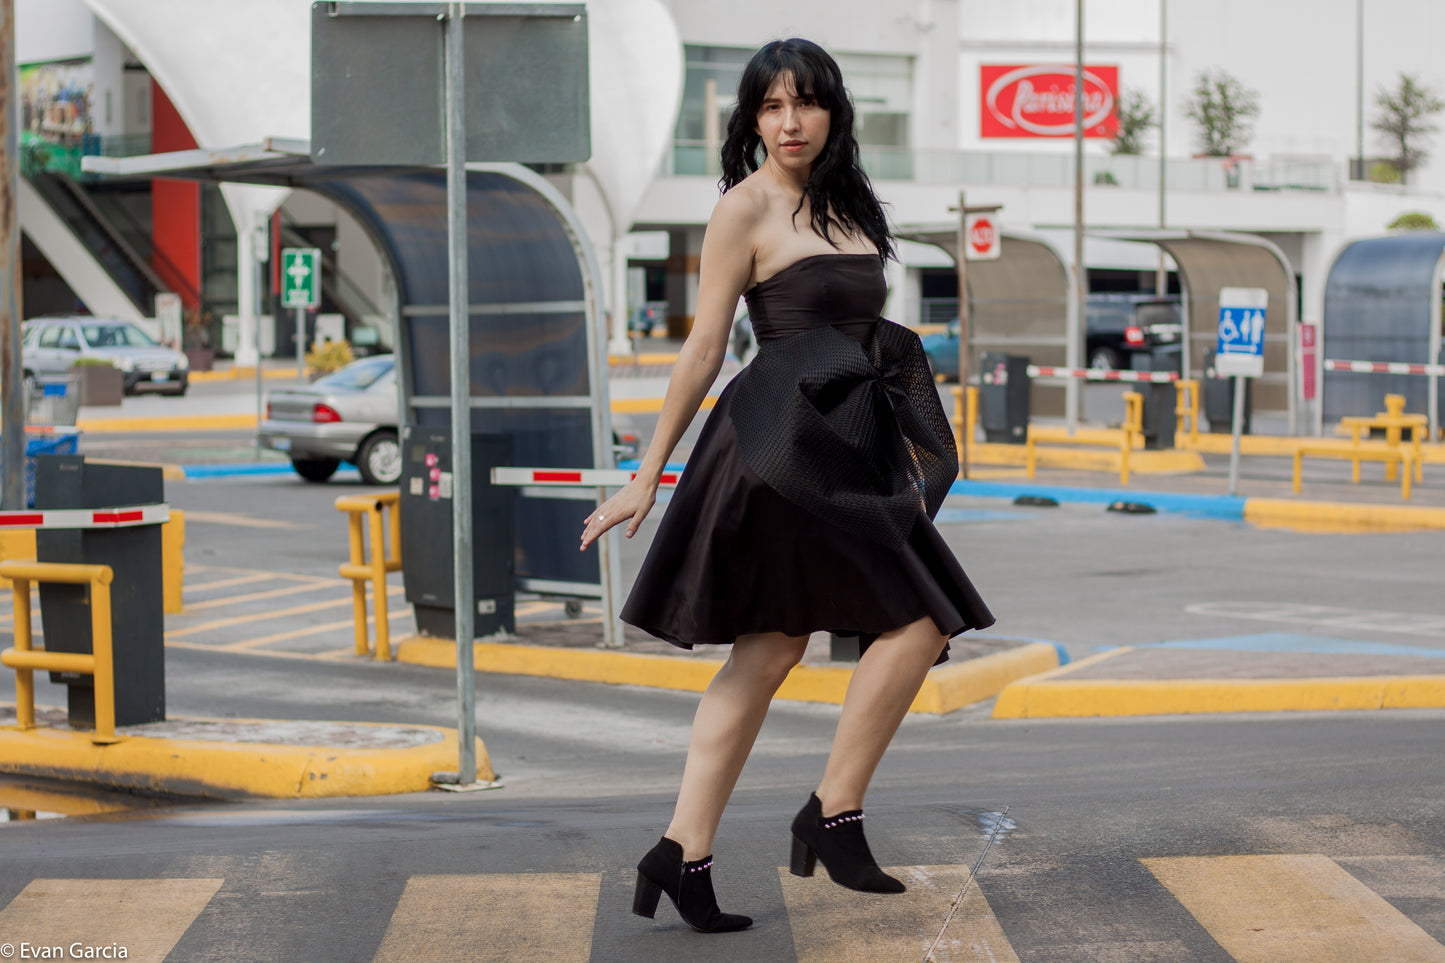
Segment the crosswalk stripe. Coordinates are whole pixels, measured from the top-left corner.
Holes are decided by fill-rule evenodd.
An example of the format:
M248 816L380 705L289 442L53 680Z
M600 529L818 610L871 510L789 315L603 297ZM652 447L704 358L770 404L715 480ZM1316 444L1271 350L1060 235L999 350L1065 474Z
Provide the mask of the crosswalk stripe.
M1227 952L1241 963L1376 963L1387 960L1409 960L1413 963L1445 963L1445 948L1398 910L1327 857L1319 855L1152 858L1141 861Z
M78 959L71 947L102 948L124 947L128 961L163 961L225 881L221 879L41 879L32 880L0 913L0 934L14 947L15 959L26 958L27 943L29 958ZM118 958L118 950L113 950L109 958Z
M909 890L902 894L872 894L850 891L830 881L821 866L813 878L794 877L786 867L778 869L799 963L874 963L881 960L923 960L968 963L987 961L1018 963L1018 959L978 887L970 879L970 867L955 865L890 867L885 870L903 881Z
M480 961L546 960L550 963L586 962L590 959L594 922L601 885L601 874L538 873L534 874L463 875L413 875L408 881L374 960L378 963L410 963L417 960Z

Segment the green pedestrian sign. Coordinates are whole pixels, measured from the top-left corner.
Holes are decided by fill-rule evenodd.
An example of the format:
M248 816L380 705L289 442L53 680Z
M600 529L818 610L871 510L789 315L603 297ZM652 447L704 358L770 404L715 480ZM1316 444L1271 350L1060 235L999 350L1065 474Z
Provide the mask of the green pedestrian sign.
M320 250L316 248L284 248L281 253L281 284L282 306L286 308L309 309L319 307L321 299L321 269Z

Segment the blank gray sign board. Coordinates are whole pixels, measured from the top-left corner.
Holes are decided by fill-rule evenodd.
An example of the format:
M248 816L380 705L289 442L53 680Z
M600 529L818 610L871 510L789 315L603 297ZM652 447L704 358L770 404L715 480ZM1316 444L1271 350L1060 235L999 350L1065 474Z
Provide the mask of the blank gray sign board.
M312 5L312 106L311 155L314 163L332 165L382 164L427 165L443 163L443 21L436 19L448 5L437 3L317 2ZM590 156L590 131L587 17L582 4L467 4L464 22L467 161L474 162L563 163L586 161Z

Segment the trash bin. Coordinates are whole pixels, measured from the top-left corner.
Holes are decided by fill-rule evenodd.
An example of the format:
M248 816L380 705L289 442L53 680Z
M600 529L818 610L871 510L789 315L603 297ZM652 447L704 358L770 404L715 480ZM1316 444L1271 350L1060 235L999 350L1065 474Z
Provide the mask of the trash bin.
M1174 382L1146 382L1140 381L1134 387L1143 397L1142 425L1146 450L1170 449L1174 448L1176 393ZM1147 353L1137 354L1133 360L1133 369L1139 371L1177 371L1178 351L1165 348L1156 348Z
M413 605L419 633L448 640L455 636L455 603L452 501L453 497L451 429L407 425L402 436L403 467L399 510L401 520L403 571L406 600ZM473 434L471 447L472 551L474 597L478 608L473 620L476 638L515 630L515 488L490 484L490 469L512 463L512 437L505 435Z
M1214 364L1215 352L1211 349L1204 353L1204 370L1201 387L1204 412L1211 433L1232 433L1234 382L1233 377L1220 377L1216 375ZM1242 433L1251 434L1252 394L1252 378L1246 378L1244 415Z
M119 726L157 722L165 719L165 691L162 542L160 523L127 527L80 529L39 529L36 533L37 560L41 562L108 565L112 570L111 605L115 724ZM161 468L89 463L80 455L40 455L36 463L36 508L41 510L114 508L158 504L165 502ZM39 590L46 651L88 654L92 652L91 615L87 600L88 586L41 583ZM93 676L52 671L51 681L68 686L68 715L71 726L93 726L95 719Z
M1029 357L990 352L982 355L980 371L979 414L987 443L1026 444L1030 415L1030 379L1028 373Z

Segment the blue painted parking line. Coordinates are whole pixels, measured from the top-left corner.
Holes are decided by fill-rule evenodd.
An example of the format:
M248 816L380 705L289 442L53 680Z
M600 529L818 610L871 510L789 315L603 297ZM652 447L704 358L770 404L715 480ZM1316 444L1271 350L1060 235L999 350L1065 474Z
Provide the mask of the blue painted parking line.
M1148 504L1160 512L1179 513L1202 518L1243 521L1246 499L1241 497L1184 494L1118 489L1077 488L1062 486L1040 485L1024 482L994 482L959 480L952 484L949 494L969 497L1013 499L1025 495L1051 497L1060 503L1095 504L1110 504L1117 501L1123 501Z
M181 467L186 479L205 479L252 476L271 476L293 474L293 469L289 462L264 462L254 463L207 465L186 465ZM343 466L337 472L337 476L354 475L359 474L353 466Z

